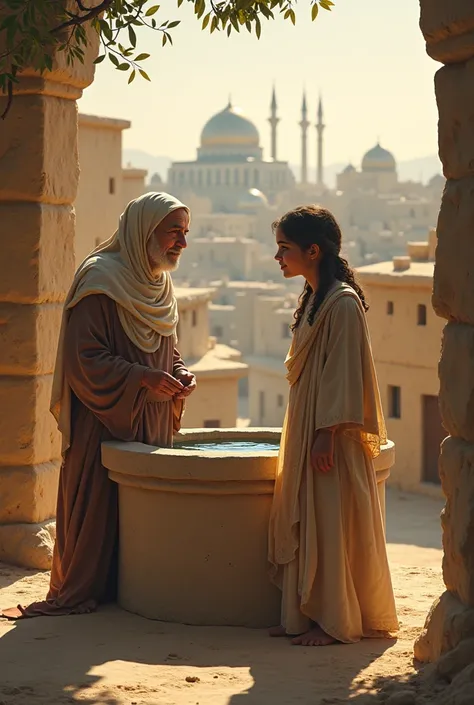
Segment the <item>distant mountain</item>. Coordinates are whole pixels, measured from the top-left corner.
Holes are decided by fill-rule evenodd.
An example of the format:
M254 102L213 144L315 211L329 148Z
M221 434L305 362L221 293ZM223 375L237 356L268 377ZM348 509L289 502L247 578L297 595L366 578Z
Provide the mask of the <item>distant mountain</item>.
M147 180L149 180L157 172L165 182L167 175L168 169L172 161L168 156L155 156L141 150L135 149L123 149L123 167L130 165L134 167L148 170L148 175Z
M397 166L400 181L421 181L425 183L434 175L442 173L442 168L437 154L399 162ZM166 181L168 168L173 160L169 157L161 155L155 156L141 150L133 149L123 149L123 166L130 165L134 167L148 169L148 181L154 173L159 173L162 179ZM335 163L326 166L324 172L326 184L332 188L336 186L336 176L347 165L342 163ZM300 174L300 167L292 164L291 168L298 180ZM309 180L315 180L315 170L309 169Z

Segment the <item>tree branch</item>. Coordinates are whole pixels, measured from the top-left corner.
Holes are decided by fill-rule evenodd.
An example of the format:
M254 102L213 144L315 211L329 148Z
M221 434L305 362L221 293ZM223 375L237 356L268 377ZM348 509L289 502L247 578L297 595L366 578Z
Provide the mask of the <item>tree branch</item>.
M7 103L5 108L3 112L0 116L0 120L5 120L11 107L11 106L13 99L13 83L10 79L7 84Z
M69 19L51 30L51 34L57 34L70 27L82 25L98 16L108 9L112 4L113 0L104 0L95 7L93 8L88 8L82 5L81 0L76 0L76 3L81 11L87 13L82 16L74 15Z

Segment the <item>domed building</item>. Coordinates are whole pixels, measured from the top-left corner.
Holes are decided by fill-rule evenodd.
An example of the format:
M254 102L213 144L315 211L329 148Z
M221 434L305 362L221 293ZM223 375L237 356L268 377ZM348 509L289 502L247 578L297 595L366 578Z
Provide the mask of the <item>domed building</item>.
M262 160L262 152L259 133L254 123L243 115L242 109L233 106L230 102L225 109L217 113L207 121L201 133L201 145L198 149L198 159L202 161L229 158L238 160L255 159Z
M209 119L203 127L195 161L185 162L175 162L171 165L168 176L169 187L172 192L183 199L192 194L200 198L210 199L214 212L238 213L266 207L275 200L279 193L287 190L294 185L294 176L287 162L275 160L264 161L258 130L254 123L229 101L228 105Z
M362 172L371 173L392 172L396 172L396 162L394 157L391 152L381 147L381 146L378 142L375 147L371 148L363 157L361 166Z
M368 150L364 155L362 159L360 171L356 170L351 163L337 176L337 189L342 192L355 191L373 192L381 194L394 192L397 188L398 184L398 179L396 161L392 153L377 143L374 147Z

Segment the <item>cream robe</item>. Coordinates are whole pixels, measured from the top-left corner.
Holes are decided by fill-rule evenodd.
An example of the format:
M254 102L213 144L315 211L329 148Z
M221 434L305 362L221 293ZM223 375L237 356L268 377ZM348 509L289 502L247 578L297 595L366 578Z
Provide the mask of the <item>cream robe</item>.
M314 622L338 641L352 643L364 637L397 630L398 626L373 463L387 437L365 315L359 298L351 287L338 282L330 291L310 327L305 317L295 333L286 362L290 387L289 403L284 425L269 533L269 557L272 579L283 590L282 624L290 634L303 633ZM335 435L334 467L326 474L313 470L309 458L316 430L344 424Z

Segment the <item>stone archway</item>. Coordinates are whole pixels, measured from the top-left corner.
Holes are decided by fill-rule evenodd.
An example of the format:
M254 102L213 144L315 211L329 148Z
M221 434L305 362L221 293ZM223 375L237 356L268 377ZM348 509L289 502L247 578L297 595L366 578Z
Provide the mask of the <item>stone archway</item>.
M447 182L443 196L437 230L438 239L434 280L433 306L437 314L447 320L443 336L440 366L440 406L444 425L451 436L443 443L440 461L440 470L446 503L442 518L444 557L442 570L447 591L434 604L428 616L425 631L415 644L415 655L421 661L432 661L467 637L474 637L474 281L474 133L472 128L474 116L474 5L470 0L421 0L421 28L426 41L428 55L445 65L436 73L435 86L439 115L439 152Z
M74 202L78 180L76 100L93 79L93 61L97 47L92 44L83 66L66 67L59 57L47 78L24 75L9 118L0 128L0 220L3 236L0 251L0 558L36 568L48 568L52 546L52 530L59 461L59 439L48 406L61 306L73 271ZM436 312L447 320L440 369L442 417L451 437L443 444L441 470L447 502L443 518L444 553L443 570L447 589L429 613L425 632L415 645L416 657L430 661L474 633L474 285L470 282L474 276L474 142L474 6L471 0L421 0L421 28L427 43L428 54L445 65L436 75L436 92L439 110L439 146L447 182L439 218L433 304Z

